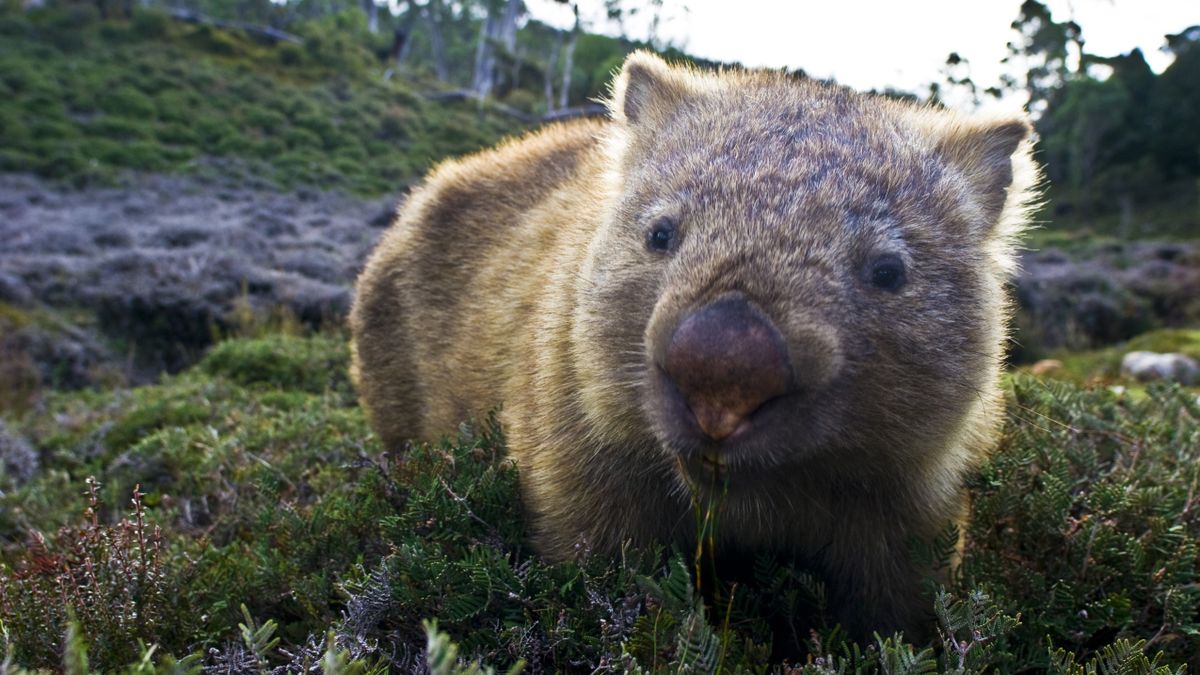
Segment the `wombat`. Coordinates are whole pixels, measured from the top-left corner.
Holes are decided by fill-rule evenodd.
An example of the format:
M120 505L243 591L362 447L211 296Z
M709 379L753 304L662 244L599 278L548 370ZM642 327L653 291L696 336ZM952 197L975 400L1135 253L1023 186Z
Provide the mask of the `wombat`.
M932 604L920 593L922 570L909 553L912 542L932 539L966 514L963 477L990 450L1000 416L999 376L1007 322L1006 281L1014 271L1014 237L1024 226L1039 172L1030 157L1030 126L1022 116L979 117L888 99L770 71L699 72L638 52L627 58L613 88L610 120L563 123L435 169L404 205L359 278L352 316L354 378L373 426L387 446L437 438L498 406L538 550L549 559L567 559L583 548L605 556L627 544L696 543L691 500L720 494L724 504L716 534L721 551L776 551L809 560L825 577L830 605L851 632L919 630Z

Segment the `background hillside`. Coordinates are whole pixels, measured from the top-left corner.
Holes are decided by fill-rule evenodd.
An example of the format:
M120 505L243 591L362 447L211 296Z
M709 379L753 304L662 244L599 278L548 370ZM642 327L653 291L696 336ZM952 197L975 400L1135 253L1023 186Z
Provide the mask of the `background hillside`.
M1125 352L1140 350L1200 355L1200 25L1163 37L1174 62L1156 75L1137 50L1118 56L1087 53L1085 29L1027 1L1013 19L1011 77L993 88L973 81L957 54L925 92L883 92L922 100L1024 96L1035 115L1048 195L1013 289L1018 303L1007 422L1000 450L972 484L976 514L963 567L935 597L940 633L929 646L890 636L857 646L826 620L821 582L790 561L763 557L737 581L693 581L691 551L630 551L625 559L548 566L533 557L524 537L513 467L504 459L503 433L487 420L464 421L459 437L400 456L385 454L370 434L346 379L345 315L351 282L405 191L433 164L557 119L596 113L613 69L636 47L714 68L664 44L546 25L528 16L519 0L404 1L388 7L336 1L203 0L175 4L5 0L0 7L0 672L27 667L78 672L453 671L476 659L503 669L522 662L529 671L767 671L786 663L812 673L1039 671L1171 672L1200 665L1200 526L1194 514L1200 440L1200 388L1138 381L1119 370ZM610 23L586 28L619 34L624 21L661 11L663 4L607 1ZM921 553L945 561L947 549Z

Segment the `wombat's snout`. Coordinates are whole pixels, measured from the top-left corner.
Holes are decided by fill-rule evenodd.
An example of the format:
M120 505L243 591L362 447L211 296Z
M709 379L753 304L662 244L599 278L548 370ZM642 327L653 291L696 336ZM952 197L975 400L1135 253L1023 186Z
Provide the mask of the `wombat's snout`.
M740 296L727 296L696 310L681 321L671 337L665 354L664 371L675 384L703 433L714 441L720 441L734 434L754 411L769 400L787 393L791 385L792 375L784 338L770 320L755 310Z

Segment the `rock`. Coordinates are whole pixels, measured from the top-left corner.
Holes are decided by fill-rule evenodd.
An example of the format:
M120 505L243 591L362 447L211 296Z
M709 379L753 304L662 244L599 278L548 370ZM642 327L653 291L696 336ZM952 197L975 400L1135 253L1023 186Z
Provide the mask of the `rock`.
M1064 364L1059 360L1053 359L1043 359L1033 364L1030 369L1031 373L1038 376L1043 376L1047 374L1061 370Z
M1180 383L1189 386L1200 382L1200 363L1186 355L1178 353L1159 353L1143 351L1126 353L1121 362L1121 372L1140 381L1164 380Z

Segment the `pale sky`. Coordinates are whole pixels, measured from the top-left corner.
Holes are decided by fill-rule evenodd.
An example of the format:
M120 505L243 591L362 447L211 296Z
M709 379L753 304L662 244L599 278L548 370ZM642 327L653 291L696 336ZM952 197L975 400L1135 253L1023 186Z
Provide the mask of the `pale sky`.
M836 0L817 2L798 0L664 0L664 20L658 33L691 54L721 61L739 61L748 66L801 68L814 77L829 77L859 89L894 87L924 93L929 82L942 79L939 71L952 50L970 60L973 79L984 88L997 82L1007 44L1015 35L1008 26L1017 15L1022 0ZM1175 33L1200 22L1200 0L1047 0L1056 21L1073 17L1082 26L1088 52L1108 56L1140 46L1154 71L1162 71L1172 57L1160 51L1166 33ZM570 11L550 0L526 0L532 15L553 25L570 26ZM602 0L581 0L588 29L609 33L598 11L590 19L586 9L602 7ZM627 27L633 37L645 37L644 22L632 21Z

